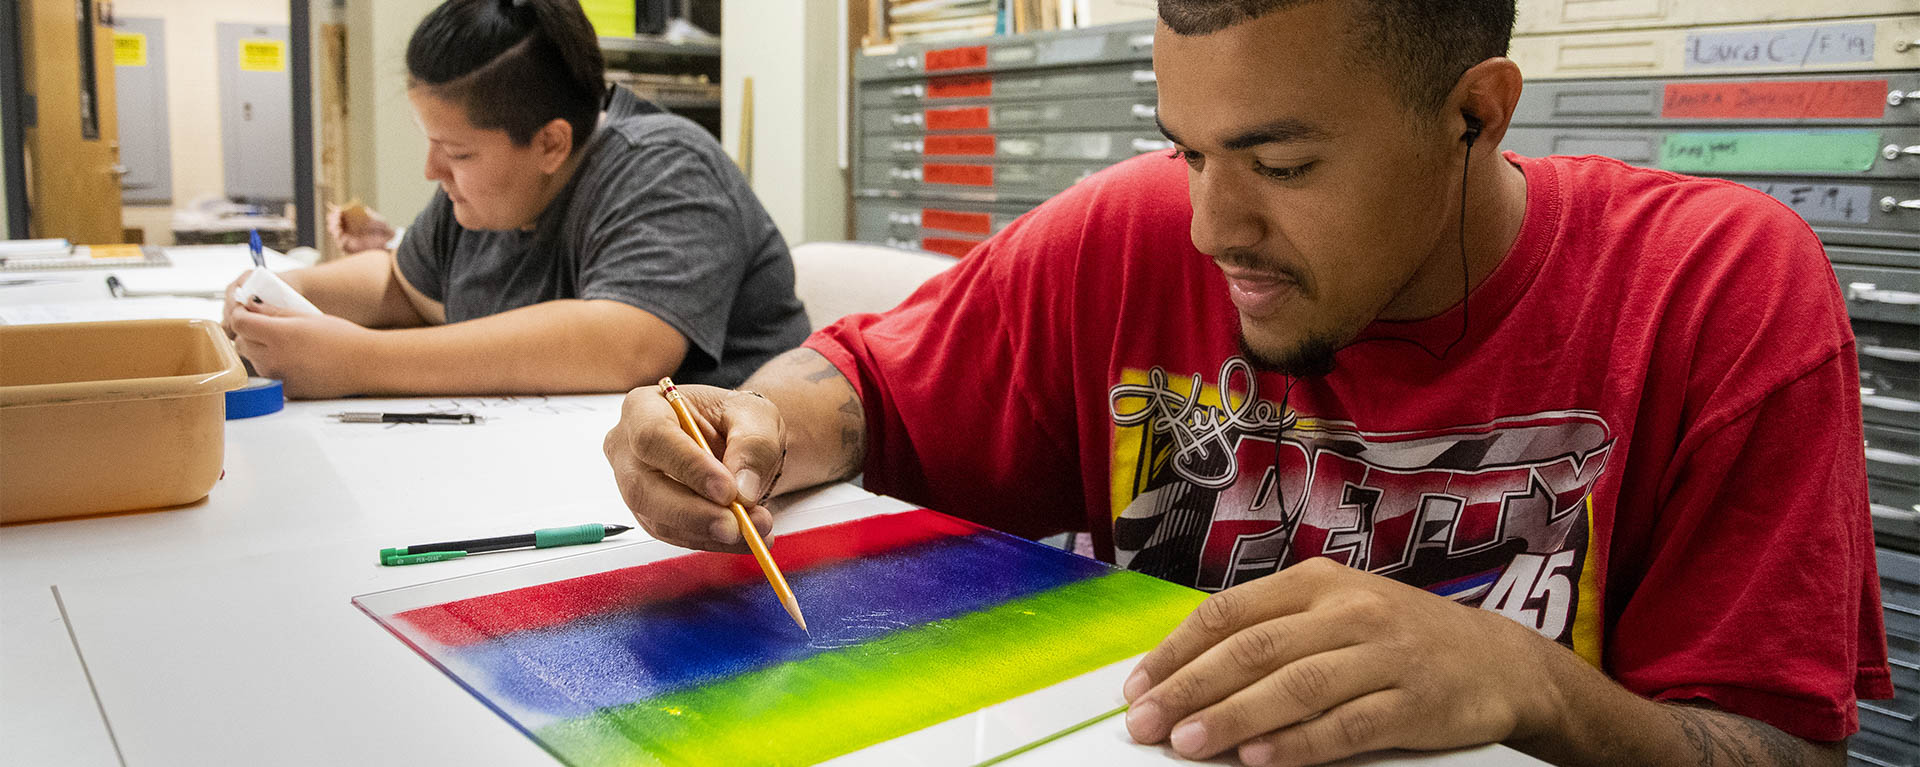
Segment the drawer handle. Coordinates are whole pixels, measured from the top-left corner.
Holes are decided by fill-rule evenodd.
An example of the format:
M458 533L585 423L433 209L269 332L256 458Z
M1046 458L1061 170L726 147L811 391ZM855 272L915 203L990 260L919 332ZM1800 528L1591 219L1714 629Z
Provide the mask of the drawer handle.
M1920 457L1882 448L1869 447L1865 449L1867 461L1902 466L1920 466Z
M1864 709L1908 723L1913 723L1920 720L1920 716L1905 714L1888 709L1862 701L1857 703L1860 708Z
M901 140L892 143L891 147L895 152L900 153L919 154L923 152L923 144L918 141Z
M896 125L907 126L920 125L923 121L923 114L917 113L897 113L891 116L891 122Z
M1910 511L1904 510L1894 507L1876 503L1870 503L1871 516L1902 521L1920 521L1920 510ZM1920 670L1920 665L1914 665L1915 670Z
M1134 138L1130 144L1134 152L1142 154L1152 152L1170 150L1174 148L1173 142L1168 140L1160 139Z
M920 221L920 214L909 212L892 211L888 213L888 219L890 224L905 225L919 225Z
M1152 49L1154 45L1154 39L1153 34L1149 33L1132 36L1128 40L1129 47L1135 51Z
M1890 106L1899 106L1905 101L1909 99L1920 99L1920 91L1913 91L1903 92L1897 89L1889 92L1887 98L1887 104Z
M1860 349L1861 355L1878 359L1900 362L1920 362L1920 349L1913 349L1868 345Z
M1892 196L1885 196L1880 201L1880 207L1883 212L1893 212L1897 210L1920 210L1920 199L1904 200L1898 200Z
M918 84L897 86L891 90L891 94L896 98L917 98L924 97L925 89L923 85Z
M1912 763L1908 763L1904 764L1887 761L1849 750L1846 754L1850 760L1858 761L1871 767L1913 767Z
M1889 611L1908 616L1920 617L1920 610L1890 603L1883 603L1883 609Z
M1146 70L1134 70L1131 75L1132 82L1136 84L1152 84L1157 83L1157 75L1152 69ZM1916 151L1920 151L1920 147L1915 147Z
M1894 51L1902 53L1920 46L1920 40L1908 40L1902 39L1894 43L1893 47Z
M1881 153L1884 159L1891 160L1899 160L1903 155L1910 156L1920 155L1920 145L1915 145L1903 147L1896 144L1889 144L1882 148Z
M1873 394L1871 389L1862 389L1862 402L1865 406L1888 411L1907 413L1913 413L1920 412L1920 401L1909 400L1890 396Z
M1142 120L1151 120L1157 118L1157 105L1140 103L1137 103L1131 106L1131 113L1134 118Z
M918 62L915 56L905 56L893 59L888 64L889 69L895 70L910 69L915 68Z
M1875 283L1855 282L1848 285L1847 294L1848 300L1854 300L1897 305L1920 305L1920 293L1909 291L1887 290L1879 289Z
M1891 657L1887 660L1891 666L1912 671L1920 671L1920 663L1905 660L1895 657Z

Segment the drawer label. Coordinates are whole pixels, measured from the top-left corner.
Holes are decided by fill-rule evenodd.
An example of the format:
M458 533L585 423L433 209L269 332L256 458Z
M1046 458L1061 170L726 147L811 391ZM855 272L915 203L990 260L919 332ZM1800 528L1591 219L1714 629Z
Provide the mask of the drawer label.
M973 186L993 186L994 167L990 165L968 165L927 163L923 165L922 179L926 183L949 184Z
M1869 222L1872 191L1867 185L1852 185L1785 182L1770 182L1749 185L1783 202L1809 223L1845 223L1864 224Z
M1754 29L1719 32L1695 32L1687 34L1684 69L1793 68L1820 65L1872 62L1874 55L1876 29L1873 22L1800 26L1774 29Z
M990 109L986 107L966 107L962 108L928 109L924 113L924 123L927 130L933 131L956 130L984 130L990 128Z
M989 76L958 76L933 78L929 82L927 92L929 98L982 98L991 97L993 90L993 79Z
M1761 131L1757 132L1689 132L1669 134L1662 144L1660 168L1682 172L1723 173L1745 171L1862 172L1872 169L1880 144L1878 131Z
M1665 86L1661 115L1668 118L1847 119L1876 119L1884 116L1887 105L1888 81L1883 79L1798 82L1671 83Z
M921 228L985 235L991 232L990 214L985 213L963 212L926 208L921 211Z
M958 257L963 257L982 241L958 238L922 238L921 247L925 250Z
M923 151L925 155L946 156L993 156L996 150L996 141L993 135L929 135L923 139Z
M928 51L924 57L924 70L930 72L983 67L987 65L987 46L970 46Z

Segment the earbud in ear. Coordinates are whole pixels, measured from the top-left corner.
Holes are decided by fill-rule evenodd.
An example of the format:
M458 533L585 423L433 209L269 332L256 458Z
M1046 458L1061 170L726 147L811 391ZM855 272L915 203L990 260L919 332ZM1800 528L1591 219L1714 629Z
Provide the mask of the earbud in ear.
M1463 114L1463 118L1467 126L1462 135L1462 140L1466 142L1470 149L1484 127L1482 121L1472 114Z

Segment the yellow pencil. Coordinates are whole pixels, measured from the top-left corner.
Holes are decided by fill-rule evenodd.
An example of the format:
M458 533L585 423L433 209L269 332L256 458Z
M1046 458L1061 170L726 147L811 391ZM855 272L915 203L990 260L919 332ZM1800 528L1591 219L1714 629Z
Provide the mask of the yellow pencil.
M742 504L735 500L730 503L730 508L740 528L742 536L768 581L775 591L780 602L798 626L805 632L807 627L794 594L770 554ZM674 410L683 430L692 437L703 451L712 452L687 405L670 378L662 378L658 385L660 392Z

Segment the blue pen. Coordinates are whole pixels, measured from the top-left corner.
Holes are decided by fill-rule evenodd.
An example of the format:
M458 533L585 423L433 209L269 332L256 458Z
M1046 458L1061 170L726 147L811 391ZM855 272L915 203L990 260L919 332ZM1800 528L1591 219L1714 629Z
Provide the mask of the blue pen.
M264 259L262 242L258 233L257 229L251 229L249 239L249 248L252 259L258 268L267 268Z

